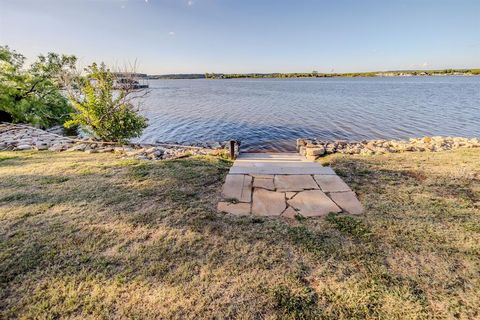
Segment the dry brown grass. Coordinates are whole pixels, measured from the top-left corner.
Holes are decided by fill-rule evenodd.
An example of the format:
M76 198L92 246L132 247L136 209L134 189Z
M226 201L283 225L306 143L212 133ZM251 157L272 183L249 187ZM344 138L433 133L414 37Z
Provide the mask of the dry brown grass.
M112 154L0 152L0 318L174 318L189 319L212 318L269 319L347 319L358 318L406 319L447 318L473 319L480 317L480 247L480 150L461 150L456 152L395 154L369 157L336 155L322 160L330 163L358 193L367 210L361 218L330 214L326 219L308 219L290 222L270 218L234 217L216 213L214 208L223 178L229 167L229 162L206 157L160 162L131 161L119 160Z

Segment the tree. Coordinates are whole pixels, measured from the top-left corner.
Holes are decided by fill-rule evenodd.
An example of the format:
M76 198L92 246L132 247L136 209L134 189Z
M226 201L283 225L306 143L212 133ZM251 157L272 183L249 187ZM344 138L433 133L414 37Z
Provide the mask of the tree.
M42 127L49 127L56 124L62 124L68 119L71 109L66 98L61 92L62 86L61 78L75 68L76 60L76 56L60 55L51 52L46 56L41 55L37 59L29 68L24 69L25 57L6 46L0 46L0 110L10 114L14 122L28 123Z
M75 77L68 82L68 97L75 111L71 115L71 119L64 124L67 127L78 125L94 136L105 141L124 142L131 138L138 137L147 126L147 120L139 114L138 100L148 92L137 89L133 80L121 81L119 86L114 74L103 63L99 66L95 63L85 69L86 75L79 75Z

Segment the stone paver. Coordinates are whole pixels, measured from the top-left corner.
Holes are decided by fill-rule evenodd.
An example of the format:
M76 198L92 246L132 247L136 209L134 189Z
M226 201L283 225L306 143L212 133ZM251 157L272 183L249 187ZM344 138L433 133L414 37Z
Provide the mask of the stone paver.
M222 198L227 199L232 199L236 200L240 202L251 202L252 184L252 177L247 175L234 175L228 174L226 180L223 186L222 194Z
M330 193L330 196L335 203L339 206L345 211L346 211L351 214L358 215L356 214L361 214L365 211L363 207L357 198L354 192L339 192L337 193Z
M278 191L283 192L302 191L306 189L319 189L318 185L310 175L276 175L274 179L275 186Z
M293 198L297 193L298 192L286 192L286 198L289 199Z
M250 203L237 203L223 202L219 202L218 205L217 210L221 212L232 213L230 214L239 215L249 215L251 212Z
M283 193L261 189L255 189L253 193L252 212L253 215L268 216L279 216L286 209L285 194Z
M297 213L290 205L282 214L281 216L283 217L290 218L295 218L296 215L297 217Z
M253 185L254 188L261 188L269 190L275 190L274 182L273 179L273 175L272 178L254 178Z
M230 170L222 190L222 196L223 200L218 203L218 210L236 215L278 216L290 218L297 216L312 217L324 216L330 212L344 212L352 214L362 214L363 208L355 194L330 167L322 167L319 163L310 162L304 157L294 154L241 154ZM235 200L233 204L231 200Z
M307 191L300 192L292 199L287 201L289 205L298 210L300 214L306 217L322 216L327 214L331 212L341 212L341 210L326 194L319 190L309 190Z
M341 178L336 175L314 175L314 178L320 187L322 191L327 192L342 192L351 191L351 190L348 186Z

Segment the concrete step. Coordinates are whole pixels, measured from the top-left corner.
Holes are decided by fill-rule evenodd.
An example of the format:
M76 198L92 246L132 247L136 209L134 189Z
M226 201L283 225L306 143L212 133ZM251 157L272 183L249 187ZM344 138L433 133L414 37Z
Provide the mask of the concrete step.
M261 174L268 175L283 174L306 175L334 175L335 173L330 167L323 167L320 163L309 161L304 157L296 153L242 153L236 160L230 170L230 174Z
M237 160L242 161L246 160L265 161L295 161L293 162L305 161L306 163L307 159L303 156L302 156L297 153L241 153L237 159Z

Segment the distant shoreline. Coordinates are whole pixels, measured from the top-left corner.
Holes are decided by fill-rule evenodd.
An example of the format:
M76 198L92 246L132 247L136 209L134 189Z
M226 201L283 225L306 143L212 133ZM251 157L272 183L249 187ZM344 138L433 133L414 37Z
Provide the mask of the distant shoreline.
M389 71L369 72L347 73L320 73L315 71L308 73L257 73L235 74L216 73L194 74L176 74L154 75L144 75L148 79L219 79L262 78L321 78L344 77L352 78L353 77L400 77L423 76L480 76L480 69L445 69L443 70L411 70Z

